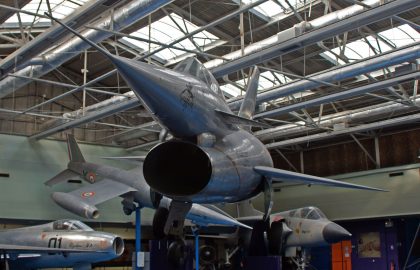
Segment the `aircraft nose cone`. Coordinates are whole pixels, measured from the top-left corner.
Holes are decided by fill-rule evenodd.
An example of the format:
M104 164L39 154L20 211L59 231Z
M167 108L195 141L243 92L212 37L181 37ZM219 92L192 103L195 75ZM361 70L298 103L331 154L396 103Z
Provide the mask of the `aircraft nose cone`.
M322 233L323 237L326 242L331 244L334 243L350 238L352 235L347 230L335 223L329 223L329 224L325 226Z
M169 72L164 69L148 64L120 57L116 57L112 61L120 74L147 108L158 117L164 118L175 113L173 108L178 108L182 102L179 96L180 87L176 84L182 80L179 77L175 76L173 72Z

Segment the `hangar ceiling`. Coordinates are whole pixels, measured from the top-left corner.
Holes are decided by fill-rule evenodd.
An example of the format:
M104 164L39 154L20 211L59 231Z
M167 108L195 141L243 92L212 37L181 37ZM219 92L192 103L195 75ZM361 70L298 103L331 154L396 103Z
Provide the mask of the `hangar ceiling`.
M418 88L420 49L420 8L417 0L219 0L215 1L193 0L160 1L128 0L12 0L3 2L0 6L0 133L25 135L34 140L50 137L63 138L63 132L73 129L79 139L94 143L120 145L128 150L147 150L158 142L160 127L142 106L109 62L87 45L45 17L43 12L50 12L113 53L171 68L187 57L195 56L209 68L218 80L232 109L238 110L251 67L257 65L261 71L256 118L272 126L266 129L254 129L255 134L265 143L272 153L290 163L284 153L297 152L330 144L352 141L375 163L375 156L367 150L361 140L401 130L417 129L420 117Z

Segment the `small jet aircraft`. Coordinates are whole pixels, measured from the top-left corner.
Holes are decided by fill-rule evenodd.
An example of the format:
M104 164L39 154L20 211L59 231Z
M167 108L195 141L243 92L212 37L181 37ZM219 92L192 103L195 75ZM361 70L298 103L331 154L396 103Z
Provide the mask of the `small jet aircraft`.
M249 126L264 127L268 125L253 120L257 90L256 83L250 83L238 115L234 114L227 103L216 79L196 58L190 58L182 61L173 69L155 66L131 59L113 55L76 31L45 13L51 18L92 46L109 59L143 104L164 129L162 134L170 133L174 139L163 141L149 151L143 162L143 172L145 180L153 190L172 199L165 227L165 234L173 224L183 224L185 215L194 203L210 204L215 203L230 203L247 200L264 191L264 219L268 219L272 206L272 182L293 182L311 185L316 184L368 190L384 190L350 183L273 168L273 162L269 152L261 141L250 132ZM258 68L252 76L258 78Z
M323 212L317 207L310 206L271 214L269 218L269 228L263 228L267 231L270 254L278 254L284 251L288 254L295 254L291 248L300 247L306 248L323 246L338 242L349 238L352 234L339 225L329 220ZM238 220L239 220L249 225L253 221L262 221L263 213L255 209L250 201L238 203Z
M255 209L250 201L244 201L237 204L238 216L238 220L246 224L253 226L253 231L238 230L234 234L217 236L216 238L223 238L228 240L227 242L235 247L241 243L248 252L248 255L279 255L290 258L296 265L300 269L306 269L308 262L308 255L311 248L325 246L345 240L350 239L352 235L344 228L328 219L325 215L319 208L310 206L271 214L268 220L263 220L263 213Z
M0 231L0 245L2 265L3 269L15 269L24 270L46 268L58 268L71 267L76 270L86 270L91 269L91 264L98 262L110 260L118 257L124 252L124 242L119 236L109 233L95 231L84 223L76 220L60 220L49 223L35 226L4 230Z
M45 184L50 186L80 177L91 184L89 184L68 193L56 192L52 193L52 199L59 205L65 209L77 215L88 218L99 218L99 211L96 205L119 196L123 198L122 204L124 212L129 215L136 208L134 201L141 206L156 209L153 224L155 236L159 237L163 237L163 227L168 216L168 210L171 200L152 191L144 179L141 166L129 171L110 166L103 165L86 162L81 152L73 135L67 134L67 142L70 160L66 169L46 182ZM218 208L210 206L206 207L198 204L193 204L186 217L194 223L201 226L205 226L212 224L231 226L239 226L250 229L250 227L239 222ZM182 231L183 226L176 227Z

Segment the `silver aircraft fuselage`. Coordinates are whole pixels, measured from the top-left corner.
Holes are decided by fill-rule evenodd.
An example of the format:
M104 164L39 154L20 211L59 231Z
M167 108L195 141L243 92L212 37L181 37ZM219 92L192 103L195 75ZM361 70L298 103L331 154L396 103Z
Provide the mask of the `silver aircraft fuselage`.
M124 243L122 239L116 235L104 232L98 232L93 230L86 225L79 221L73 220L60 220L46 224L15 229L11 229L0 231L0 245L13 243L15 245L37 248L53 248L67 250L64 252L43 252L41 253L36 250L31 250L14 252L5 251L11 269L31 269L60 267L87 266L93 263L110 260L120 256L124 250Z
M267 149L250 131L249 126L265 126L262 124L251 120L255 107L257 88L256 80L250 83L238 115L231 111L214 76L196 58L188 58L179 63L174 69L168 69L111 54L70 27L49 15L46 15L88 43L109 59L139 99L152 115L164 128L160 140L164 140L168 131L173 136L173 140L165 141L151 149L144 160L143 169L144 178L153 190L174 199L172 213L182 213L182 203L213 203L241 201L252 197L264 190L265 215L268 216L272 205L272 178L279 178L296 182L314 183L362 189L384 190L307 175L295 173L273 168L273 161ZM247 131L242 126L248 126Z
M168 208L172 200L164 195L157 201L153 201L154 193L146 182L142 174L142 166L140 163L140 167L133 170L125 170L115 167L87 162L69 162L68 169L78 173L88 181L94 182L98 180L102 177L112 179L118 182L133 188L135 191L131 192L134 202L137 202L140 206L154 209L158 207L163 207ZM236 220L233 219L199 204L194 203L186 216L186 217L194 223L203 225L208 223L232 225ZM239 223L235 225L241 225Z
M256 166L273 166L271 156L263 144L253 135L239 126L223 117L223 113L233 115L226 102L216 81L210 72L200 63L195 59L183 62L175 70L161 68L119 57L114 57L113 62L129 85L152 113L155 119L168 129L175 139L160 144L153 148L146 157L143 168L145 179L152 188L159 192L178 200L202 203L235 202L254 196L261 191L263 177L252 169Z

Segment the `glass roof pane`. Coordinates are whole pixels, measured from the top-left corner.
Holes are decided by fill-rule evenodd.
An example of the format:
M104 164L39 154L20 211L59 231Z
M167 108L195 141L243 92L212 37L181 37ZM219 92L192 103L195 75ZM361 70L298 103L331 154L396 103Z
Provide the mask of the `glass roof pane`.
M226 93L232 97L236 97L240 95L241 95L241 89L231 84L224 84L226 85L221 85L220 88L222 91Z
M292 11L289 6L286 2L285 0L272 0L262 3L253 9L268 17L273 17L279 14L284 12L288 13ZM305 2L310 2L307 0L288 0L288 1L293 7L294 9L299 8L305 4ZM257 1L258 0L242 0L242 3L247 4Z
M151 39L158 42L168 44L179 38L183 37L187 33L194 31L199 28L199 27L181 17L174 13L172 13L151 24ZM205 51L207 45L209 45L220 39L205 30L193 36L192 39L198 47ZM168 48L154 55L166 61L173 59L178 56L185 54L184 51ZM131 33L132 36L148 39L149 37L149 25ZM127 37L123 37L123 39L148 52L149 46L147 43L131 39ZM175 45L189 50L196 50L196 47L188 38ZM158 45L152 43L151 48L152 51L161 47Z
M258 91L260 91L275 87L288 82L292 81L292 79L279 73L274 72L274 76L272 71L265 71L260 74ZM223 91L234 97L241 95L243 92L239 87L235 86L235 84L241 87L245 88L246 83L248 82L248 78L246 76L245 78L238 80L231 84L227 84L220 86Z
M370 35L364 39L360 39L347 44L344 50L344 54L349 60L351 62L373 56L377 54L392 50L392 46L400 47L411 44L420 40L420 33L419 33L409 25L406 24L401 26L380 32L378 35L389 42L387 43ZM332 53L327 51L320 54L322 56L326 59L336 64L346 64L343 60L337 58L334 54L340 55L340 47L331 49Z
M420 40L420 33L418 32L413 28L407 24L405 24L398 27L393 28L379 33L379 35L390 41L398 47L404 46L418 41Z
M50 4L53 15L57 18L60 19L64 18L70 14L76 9L88 1L89 0L49 0ZM43 15L45 11L48 12L48 8L46 0L33 0L27 4L21 9L23 10ZM32 16L32 15L21 13L20 16L23 24L29 24L35 21L35 24L39 22L49 22L50 20L46 18L41 18ZM17 14L15 14L5 21L5 24L10 23L17 23L19 22Z
M254 8L263 14L267 16L272 17L279 14L283 12L283 9L277 4L272 1L268 1Z
M279 73L268 71L266 71L260 74L259 85L259 90L263 90L284 84L292 80L290 78Z

